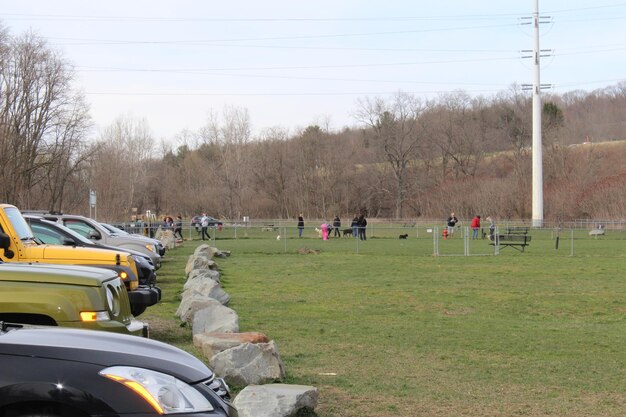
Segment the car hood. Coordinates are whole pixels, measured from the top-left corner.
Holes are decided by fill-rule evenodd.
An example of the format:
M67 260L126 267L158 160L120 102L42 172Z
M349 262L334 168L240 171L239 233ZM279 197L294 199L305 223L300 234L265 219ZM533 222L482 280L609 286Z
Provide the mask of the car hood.
M48 283L78 285L100 287L105 282L113 279L117 279L117 274L107 269L83 266L65 265L43 264L13 263L0 263L0 281L41 282Z
M117 255L119 253L121 262L126 262L129 255L123 251L114 252L114 251L97 248L79 247L72 246L52 245L44 244L46 245L38 245L27 248L33 252L42 251L43 262L65 261L70 260L78 262L82 260L89 261L100 261L107 260L114 263ZM39 258L39 256L33 256L29 258Z
M188 383L194 383L208 379L213 375L211 370L202 362L185 351L164 343L135 336L88 330L53 328L25 328L10 331L0 335L0 355L4 354L48 358L67 361L90 363L104 367L115 366L128 366L145 368L168 374Z

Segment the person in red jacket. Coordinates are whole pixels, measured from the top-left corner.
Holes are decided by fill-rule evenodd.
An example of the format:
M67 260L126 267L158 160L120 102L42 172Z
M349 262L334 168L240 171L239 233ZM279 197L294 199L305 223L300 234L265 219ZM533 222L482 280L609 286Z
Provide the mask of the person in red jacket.
M473 219L471 223L472 233L472 239L478 239L478 232L480 228L480 221L481 217L480 215L476 215Z

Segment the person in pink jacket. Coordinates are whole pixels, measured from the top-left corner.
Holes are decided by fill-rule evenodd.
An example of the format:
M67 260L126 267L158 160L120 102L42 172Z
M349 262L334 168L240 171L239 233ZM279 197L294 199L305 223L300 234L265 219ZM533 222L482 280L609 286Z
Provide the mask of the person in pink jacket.
M325 223L324 222L321 226L323 240L328 240L329 234L329 226Z

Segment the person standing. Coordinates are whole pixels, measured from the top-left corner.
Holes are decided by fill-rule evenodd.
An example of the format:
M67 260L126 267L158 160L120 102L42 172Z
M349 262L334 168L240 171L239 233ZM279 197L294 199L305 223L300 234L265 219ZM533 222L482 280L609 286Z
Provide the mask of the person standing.
M473 219L471 223L472 233L472 240L477 239L478 239L478 234L480 227L480 223L481 217L480 215L476 215Z
M366 240L366 231L367 221L364 214L362 214L358 219L357 228L358 226L358 235L360 240Z
M489 240L493 241L494 240L495 230L496 226L495 221L491 216L488 216L487 219L489 222Z
M336 215L333 221L334 232L334 236L336 237L340 237L341 236L340 231L341 225L341 221L339 217L339 216Z
M358 225L359 219L358 215L355 215L351 223L352 233L353 237L355 237L355 239L358 235Z
M210 240L210 236L207 231L209 222L209 220L206 214L207 213L203 213L201 219L200 218L201 228L201 236L203 241L204 241L206 236L206 240Z
M302 236L303 231L304 227L304 222L303 215L301 212L298 217L298 221L297 225L299 238L303 237Z
M458 222L458 220L454 212L452 212L447 220L447 223L448 237L452 237L453 233L454 233L455 227Z
M176 239L178 235L181 241L183 239L182 232L182 225L183 221L182 220L182 216L179 214L176 219L174 231L174 236Z

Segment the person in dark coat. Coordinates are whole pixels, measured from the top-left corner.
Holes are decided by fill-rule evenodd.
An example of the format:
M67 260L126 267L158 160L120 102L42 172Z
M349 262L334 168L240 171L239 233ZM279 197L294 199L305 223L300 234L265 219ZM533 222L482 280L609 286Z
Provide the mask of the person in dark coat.
M304 221L302 213L298 216L298 221L297 225L299 238L303 237L302 236L303 231L304 227Z
M340 237L341 220L340 220L339 216L335 216L334 221L333 219L334 236L336 237Z
M358 236L360 240L366 240L366 231L367 221L365 217L366 216L362 214L358 219L357 227L358 229Z
M181 239L182 240L183 239L182 232L182 225L183 223L182 216L179 214L177 217L175 224L174 235L175 239L177 237Z

